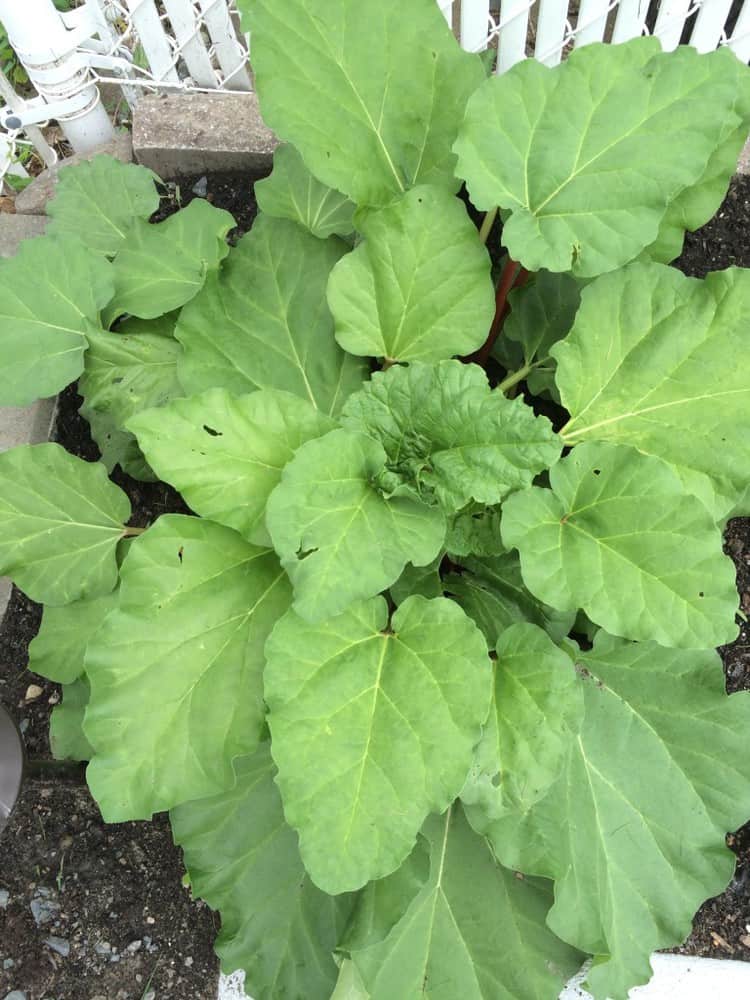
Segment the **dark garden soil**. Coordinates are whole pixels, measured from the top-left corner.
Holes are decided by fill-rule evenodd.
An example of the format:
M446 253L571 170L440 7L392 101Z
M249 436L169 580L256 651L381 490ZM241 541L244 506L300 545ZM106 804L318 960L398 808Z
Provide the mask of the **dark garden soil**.
M28 1000L215 1000L217 965L212 948L219 918L182 888L182 857L172 843L167 816L158 816L153 823L104 824L86 789L67 779L33 776L29 781L0 844L0 1000L11 990L24 991ZM15 590L0 633L0 700L21 724L30 757L50 757L47 734L50 711L59 698L59 687L26 670L28 644L39 627L40 609ZM685 953L750 960L750 824L727 839L738 858L736 875L726 893L705 903L695 918L693 933L681 950ZM696 276L734 264L750 268L750 181L735 182L714 222L686 240L685 251L676 266ZM248 229L257 210L251 187L242 174L191 178L167 186L156 219L164 218L202 193L239 220L234 238ZM178 496L163 484L141 484L119 473L114 477L132 499L135 524L144 525L165 512L186 510ZM62 394L56 436L69 450L91 461L99 454L77 409L80 402L71 388ZM724 546L736 565L741 608L750 616L750 517L730 522ZM729 692L750 689L750 629L744 624L737 642L721 650Z

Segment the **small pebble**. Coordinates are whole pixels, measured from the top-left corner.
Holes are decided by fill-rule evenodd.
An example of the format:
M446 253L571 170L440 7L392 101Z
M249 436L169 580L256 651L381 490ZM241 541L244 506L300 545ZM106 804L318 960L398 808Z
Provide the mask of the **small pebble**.
M70 953L70 942L64 939L55 936L51 936L44 939L44 943L52 950L64 957L68 957Z
M25 992L18 990L14 990L6 995L5 1000L28 1000L27 995Z
M3 969L6 971L13 968L15 964L14 960L12 958L8 958L3 961Z
M208 190L208 180L206 176L204 176L193 186L192 193L201 198L205 198Z
M150 990L144 994L143 1000L156 1000L156 993L154 990Z
M38 926L49 922L56 918L60 910L60 906L51 896L51 891L40 887L36 891L35 897L31 900L30 907L35 921Z
M10 896L8 891L4 889L0 889L0 909L5 909L9 902Z
M101 956L105 955L109 955L111 951L111 946L109 942L105 941L101 941L96 944L94 949L96 953Z
M36 684L28 685L25 696L26 703L36 700L44 693L43 688Z
M146 923L151 925L155 924L156 920L152 916L148 916L146 919Z
M142 940L135 940L128 944L126 950L129 952L134 954L140 950L142 946Z
M194 961L192 957L189 956L184 959L184 964L187 968L192 967Z

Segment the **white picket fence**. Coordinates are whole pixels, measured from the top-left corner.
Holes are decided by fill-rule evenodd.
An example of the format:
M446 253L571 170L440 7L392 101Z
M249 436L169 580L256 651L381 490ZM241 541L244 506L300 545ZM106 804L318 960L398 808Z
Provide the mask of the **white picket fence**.
M133 105L142 93L157 91L248 91L253 87L248 67L249 39L241 33L235 0L78 0L78 6L60 17L64 27L64 58L77 62L80 89L102 83L119 86L127 103ZM726 44L745 62L750 62L750 0L520 0L436 0L466 50L478 52L490 46L497 48L497 72L502 72L529 56L554 66L572 47L602 40L615 43L649 32L658 36L666 50L684 41L705 52ZM20 142L32 143L48 162L51 152L36 129L0 131L0 178L6 172ZM27 112L56 100L43 81L36 81L41 96L30 100L15 96L6 81L0 81L0 95L7 107ZM16 24L30 0L0 0L0 20L11 15ZM75 146L78 136L68 135ZM40 37L40 49L48 43ZM58 115L65 129L65 117ZM403 1L408 16L408 0Z

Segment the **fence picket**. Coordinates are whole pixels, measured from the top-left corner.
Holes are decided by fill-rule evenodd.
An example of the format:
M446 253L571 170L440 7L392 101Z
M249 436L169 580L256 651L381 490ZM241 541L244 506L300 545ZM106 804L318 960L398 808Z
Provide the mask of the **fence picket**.
M497 30L498 46L497 66L496 73L504 72L526 57L526 46L530 8L527 0L501 0L499 21Z
M691 0L662 0L660 5L654 30L654 34L660 39L663 49L667 51L673 50L679 43L687 14L691 7Z
M462 47L471 52L479 52L486 49L489 30L489 0L462 0L460 10L460 35Z
M207 51L196 20L195 11L190 0L162 0L183 59L193 80L198 87L214 89L217 85L217 77Z
M703 3L697 16L695 25L691 35L690 42L699 52L709 52L714 50L719 43L733 0L712 0L712 3Z
M164 29L153 0L126 0L131 19L156 82L179 84L179 76L176 69L176 61L166 37Z
M567 32L568 0L540 0L540 6L534 57L546 65L555 66L560 62Z
M247 55L239 41L225 0L200 0L200 8L220 66L224 76L224 85L226 89L236 91L247 91L252 89L250 77L247 67Z
M640 36L643 32L649 7L649 0L620 0L618 7L612 39L614 44L626 41L632 38Z
M583 0L580 7L576 26L575 45L579 47L594 42L602 41L606 27L610 4L609 0Z
M740 12L729 46L742 61L746 63L750 60L750 0L746 0Z

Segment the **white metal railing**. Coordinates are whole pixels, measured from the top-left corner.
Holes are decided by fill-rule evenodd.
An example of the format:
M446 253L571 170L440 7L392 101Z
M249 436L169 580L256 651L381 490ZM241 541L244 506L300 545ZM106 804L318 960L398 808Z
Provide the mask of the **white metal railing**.
M0 84L0 124L6 128L4 148L30 142L48 163L53 155L36 126L50 117L56 117L75 150L85 150L112 135L101 108L91 97L100 82L118 86L131 106L147 91L249 91L252 87L248 64L248 38L241 33L235 0L73 0L73 10L58 14L51 0L0 0L0 17L37 90L37 96L21 99L6 82ZM615 43L649 32L658 36L667 50L684 41L705 52L726 44L745 62L750 61L750 0L520 0L436 0L448 23L455 28L465 49L476 51L497 47L497 72L503 72L523 58L532 57L553 66L574 46L602 40ZM0 178L12 160L0 150Z

